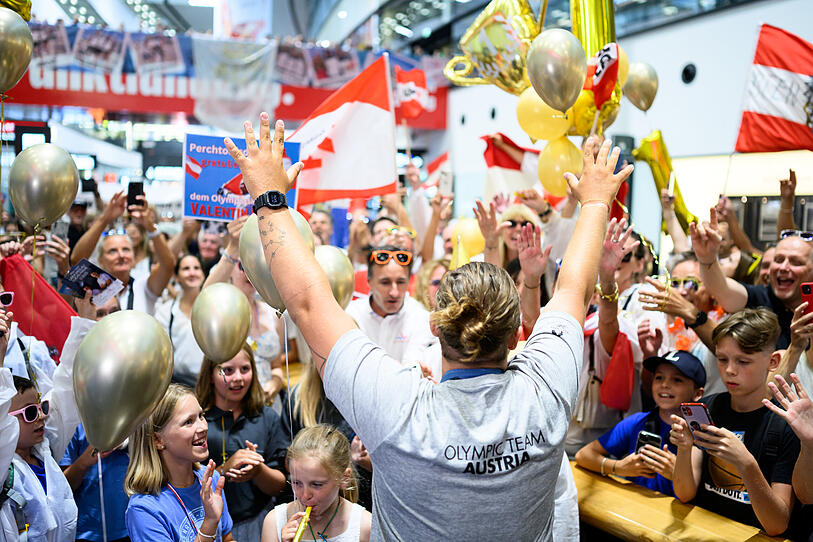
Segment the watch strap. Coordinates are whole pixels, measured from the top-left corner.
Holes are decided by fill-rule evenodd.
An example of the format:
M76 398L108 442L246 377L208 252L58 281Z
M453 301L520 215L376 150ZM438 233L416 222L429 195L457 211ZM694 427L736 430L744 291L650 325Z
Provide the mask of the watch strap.
M708 317L707 313L703 311L699 311L696 318L694 322L686 325L690 328L695 328L703 325L708 321Z

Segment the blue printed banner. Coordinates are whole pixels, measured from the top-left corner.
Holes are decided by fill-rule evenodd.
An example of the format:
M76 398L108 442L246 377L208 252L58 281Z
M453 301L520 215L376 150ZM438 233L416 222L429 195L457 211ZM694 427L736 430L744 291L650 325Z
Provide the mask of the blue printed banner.
M191 134L186 134L183 159L185 175L184 190L184 206L183 217L227 222L252 212L252 200L242 180L242 174L226 148L222 137ZM284 167L287 168L299 160L299 143L285 142ZM244 151L246 147L244 139L232 138L236 146ZM293 206L295 194L292 189L287 195L289 205Z

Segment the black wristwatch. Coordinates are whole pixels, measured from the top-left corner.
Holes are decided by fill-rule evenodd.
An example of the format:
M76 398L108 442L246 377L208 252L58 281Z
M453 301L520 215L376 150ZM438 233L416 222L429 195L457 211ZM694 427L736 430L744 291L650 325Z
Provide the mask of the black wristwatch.
M692 328L696 328L703 325L708 321L708 317L707 313L703 311L699 311L694 322L690 324L687 324L687 327Z
M254 202L253 207L253 212L257 213L259 209L266 207L273 209L279 209L284 207L288 207L286 198L284 194L278 191L274 191L272 190L260 195Z

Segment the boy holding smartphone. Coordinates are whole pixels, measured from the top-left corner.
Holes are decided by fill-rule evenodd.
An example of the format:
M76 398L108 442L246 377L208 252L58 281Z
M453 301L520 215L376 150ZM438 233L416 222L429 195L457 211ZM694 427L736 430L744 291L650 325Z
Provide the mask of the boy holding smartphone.
M675 495L683 502L694 501L697 505L740 522L763 528L767 534L774 536L783 533L787 528L793 506L792 473L800 448L799 441L786 422L762 404L767 392L766 382L769 372L777 368L780 357L772 355L780 330L776 315L764 308L741 310L722 322L712 333L720 374L728 391L703 398L714 425L702 425L699 431L692 432L683 418L672 416L671 442L677 446L677 459L673 478Z
M649 412L631 414L602 436L583 447L575 456L577 463L583 467L605 475L613 474L626 477L635 483L673 497L672 481L676 450L668 441L672 414L678 413L681 403L697 401L702 396L706 378L706 373L702 362L688 351L672 351L663 356L652 356L643 362L645 368L653 373L652 394L657 408ZM610 455L622 459L613 459Z

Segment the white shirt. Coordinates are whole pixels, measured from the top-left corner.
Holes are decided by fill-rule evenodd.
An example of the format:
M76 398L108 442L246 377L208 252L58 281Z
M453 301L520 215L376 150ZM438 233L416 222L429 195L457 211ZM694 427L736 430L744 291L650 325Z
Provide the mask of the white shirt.
M17 322L13 322L10 330L8 343L3 365L10 370L12 375L26 378L30 378L26 368L25 359L17 338L21 339L28 355L30 364L40 392L44 393L52 387L52 380L56 364L49 354L47 345L42 341L24 334L19 330Z
M125 285L124 289L118 294L118 299L121 310L127 310L129 307L129 298L132 289L133 302L132 309L140 311L152 315L155 313L155 304L158 298L154 293L149 290L147 278L141 277L137 278L131 275L131 285Z
M156 312L155 317L167 330L172 343L174 355L174 363L173 374L180 377L182 382L190 382L197 379L204 356L204 354L198 345L193 334L191 322L180 308L180 302L174 300L159 307Z
M372 298L362 298L351 301L346 311L356 322L361 330L375 343L380 346L392 357L406 366L425 361L427 357L427 349L438 341L437 337L432 335L429 324L429 313L414 299L406 295L401 309L396 313L383 317L374 312L371 306Z

